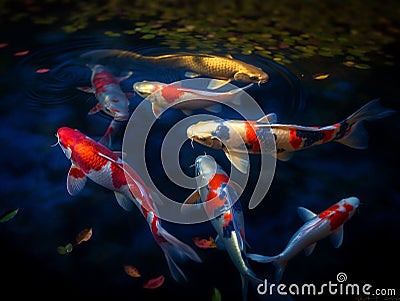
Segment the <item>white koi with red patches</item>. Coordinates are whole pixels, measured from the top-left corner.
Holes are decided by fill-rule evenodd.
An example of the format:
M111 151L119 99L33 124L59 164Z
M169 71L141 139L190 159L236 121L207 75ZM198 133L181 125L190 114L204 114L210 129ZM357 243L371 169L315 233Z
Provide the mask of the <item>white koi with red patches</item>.
M258 154L262 151L270 154L281 160L288 160L293 152L334 141L358 149L365 149L368 145L368 135L365 129L362 125L362 121L370 121L385 117L396 112L395 110L383 107L378 99L369 102L347 118L340 122L332 125L324 126L306 126L278 124L274 113L269 114L256 121L230 120L222 121L216 121L212 120L202 121L192 125L187 128L187 137L192 140L209 147L224 150L227 156L234 166L244 173L247 172L248 161L242 155L244 152L254 154ZM228 150L225 145L229 145L229 153Z
M286 266L287 262L299 253L304 250L307 256L312 253L318 241L329 236L334 247L337 248L341 246L343 239L343 226L355 213L360 203L358 197L348 197L350 198L343 199L327 209L318 214L318 215L303 207L298 207L298 215L306 222L291 238L284 250L279 254L275 256L265 256L257 254L248 254L248 258L262 263L271 262L276 266L276 281L280 281Z
M263 283L252 270L247 260L245 239L244 218L237 192L232 185L236 186L229 178L223 169L217 165L212 157L207 155L197 156L195 163L196 176L201 178L199 182L198 189L184 202L187 204L194 202L203 203L208 216L212 217L210 221L214 228L218 234L215 241L218 248L225 249L229 255L232 261L240 273L242 281L242 288L243 300L246 300L248 280L258 283Z
M157 214L154 202L156 195L151 192L136 172L115 153L103 145L93 140L77 130L66 127L62 127L57 132L58 143L67 157L72 163L67 179L67 190L71 195L75 195L82 190L88 177L94 182L114 192L118 203L126 210L131 210L135 206L139 209L145 218L156 241L163 251L172 275L175 280L186 280L186 277L178 266L176 262L190 259L197 262L201 262L201 260L192 248L179 240L166 231L162 226Z
M169 107L182 110L187 115L191 114L192 110L203 109L213 112L217 112L221 110L220 103L231 102L238 105L241 103L240 98L242 92L253 85L252 83L242 88L233 89L226 92L219 92L206 90L196 89L185 87L180 84L169 84L153 81L144 81L134 83L133 88L136 93L151 103L153 112L156 117L158 117Z
M126 75L122 77L117 77L109 70L105 66L98 64L91 66L92 73L91 78L92 87L79 87L80 90L90 93L94 93L98 102L89 112L89 114L94 114L100 111L103 111L114 119L99 142L110 146L111 142L111 136L114 131L116 126L116 122L121 121L125 121L129 119L129 100L126 93L122 91L120 84L121 81L125 80L131 76L132 72L130 72Z

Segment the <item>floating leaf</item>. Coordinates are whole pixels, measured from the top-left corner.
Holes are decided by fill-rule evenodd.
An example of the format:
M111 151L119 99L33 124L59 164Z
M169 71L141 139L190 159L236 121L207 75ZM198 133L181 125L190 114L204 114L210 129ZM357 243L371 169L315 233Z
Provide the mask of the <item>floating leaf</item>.
M91 238L92 234L92 228L87 228L78 233L78 235L76 237L76 243L79 244L85 241L87 241Z
M366 64L355 64L354 67L358 69L364 69L362 70L370 69L370 66Z
M36 73L40 73L41 74L42 73L46 73L50 71L50 69L48 68L40 68L36 70Z
M57 248L57 252L62 255L67 254L65 253L70 253L73 249L73 245L70 243L69 243L64 247L65 246L60 246Z
M203 238L197 237L193 238L193 240L197 247L206 249L209 248L215 248L217 247L213 238L211 236L208 240Z
M213 288L212 294L211 301L221 301L222 299L220 291L216 288Z
M144 282L143 288L150 289L154 289L160 287L164 282L165 278L162 274L161 276L154 278L153 278L149 280L145 283Z
M0 222L2 222L2 223L7 221L13 218L14 218L14 217L18 212L19 208L9 211L5 212L4 214L0 216Z
M26 50L22 51L16 52L15 51L14 56L24 56L28 54L29 52L29 50Z
M146 34L142 36L141 39L152 39L156 37L155 34Z
M313 75L313 78L316 80L323 80L329 77L331 75L327 73L325 74L320 73L318 74Z
M131 265L125 265L124 268L125 271L129 276L137 278L137 277L141 277L141 275L137 268Z

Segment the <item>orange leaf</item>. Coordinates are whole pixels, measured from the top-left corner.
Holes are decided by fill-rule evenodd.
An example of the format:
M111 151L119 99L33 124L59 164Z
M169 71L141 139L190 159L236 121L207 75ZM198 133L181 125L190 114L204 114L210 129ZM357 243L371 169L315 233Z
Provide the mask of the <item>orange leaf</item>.
M312 77L316 80L323 80L329 77L331 75L329 74L316 74Z
M152 289L154 289L159 287L164 283L165 277L163 275L159 276L159 277L148 280L143 286L143 288Z
M200 248L215 248L217 247L213 238L211 236L208 240L203 238L198 237L194 237L193 240L196 246Z
M79 244L85 241L87 241L91 238L92 234L92 228L87 228L78 233L78 235L76 237L76 243Z
M125 265L124 268L125 271L129 276L137 278L137 277L141 277L141 275L136 267L135 267L131 265Z
M24 56L28 54L29 52L29 50L24 50L26 51L22 51L16 52L15 51L14 56Z

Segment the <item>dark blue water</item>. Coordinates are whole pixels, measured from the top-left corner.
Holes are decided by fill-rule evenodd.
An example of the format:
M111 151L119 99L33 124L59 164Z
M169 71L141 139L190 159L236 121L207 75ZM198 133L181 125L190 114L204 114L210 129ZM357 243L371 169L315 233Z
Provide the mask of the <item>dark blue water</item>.
M164 298L179 300L211 300L212 288L219 288L223 300L238 300L241 292L239 275L225 251L198 249L191 238L215 236L214 230L209 223L183 225L165 222L165 228L195 249L203 260L201 264L190 262L181 266L190 281L184 284L173 282L161 250L152 238L147 224L139 212L126 212L117 203L113 193L89 181L79 196L71 197L66 191L66 178L70 165L59 147L51 147L56 141L55 132L62 126L76 128L97 140L103 135L111 120L106 114L87 115L96 102L94 97L75 88L90 85L90 70L78 60L79 55L90 50L105 48L121 48L144 54L155 55L177 51L158 44L157 39L150 42L105 37L96 30L73 34L22 26L3 33L2 39L9 44L0 50L1 64L1 110L1 198L0 213L19 208L18 214L11 220L0 225L2 288L4 294L13 284L18 288L9 292L15 296L26 294L37 297L110 297L120 299L150 300ZM289 262L283 278L284 283L311 283L320 284L335 280L339 271L347 274L349 283L369 283L375 288L396 288L400 294L396 273L400 267L398 256L400 251L399 230L400 207L398 137L400 130L399 116L395 114L384 119L366 123L371 145L365 150L357 150L335 143L328 144L296 153L290 161L277 163L273 182L263 202L253 210L247 209L248 198L257 176L258 156L251 156L253 167L248 189L241 199L244 210L249 251L270 255L280 252L302 223L296 212L298 205L320 212L345 197L356 196L361 200L360 208L351 220L345 224L343 245L335 250L327 239L321 240L308 258L301 253ZM286 67L255 55L236 55L235 58L257 65L270 74L270 81L260 86L255 86L247 91L260 105L265 113L276 112L279 122L306 125L328 125L338 122L372 99L380 98L385 106L399 109L398 76L397 66L374 66L368 70L350 69L330 59L324 60L324 71L331 75L326 80L318 81L311 78L322 62L312 59L295 61ZM160 189L182 201L189 195L190 191L176 187L165 178L158 153L165 133L185 115L178 111L168 111L156 124L147 143L148 167L154 179L163 179L158 184ZM150 80L173 82L185 78L180 70L143 65L137 65L132 76L121 84L123 91L131 92L134 81ZM182 168L189 174L195 171L189 165L206 150L197 144L193 150L188 143L181 152ZM145 280L163 274L167 278L163 286L155 290L146 290L141 287ZM274 279L273 265L252 263L252 267L260 277ZM83 228L93 228L93 235L88 242L75 246L75 237ZM132 278L125 274L123 265L134 265L142 272L142 278ZM221 152L206 149L228 171L229 163ZM74 244L73 252L63 255L57 253L57 246L64 246L70 242ZM249 286L249 300L270 300L257 295L254 287ZM129 99L132 112L143 99L136 95ZM110 62L117 72L127 72L125 63ZM121 149L122 133L114 139L113 150ZM14 56L16 52L30 50L26 56ZM35 71L44 68L51 69L43 74ZM293 297L293 300L308 300L303 297Z

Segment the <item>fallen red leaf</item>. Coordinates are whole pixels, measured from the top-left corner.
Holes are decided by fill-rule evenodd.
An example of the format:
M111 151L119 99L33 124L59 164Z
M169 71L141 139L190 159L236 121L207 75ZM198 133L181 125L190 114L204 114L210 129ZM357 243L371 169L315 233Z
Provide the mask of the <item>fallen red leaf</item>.
M150 289L154 289L160 287L164 282L165 278L162 274L161 276L148 280L145 284L144 282L143 288Z

